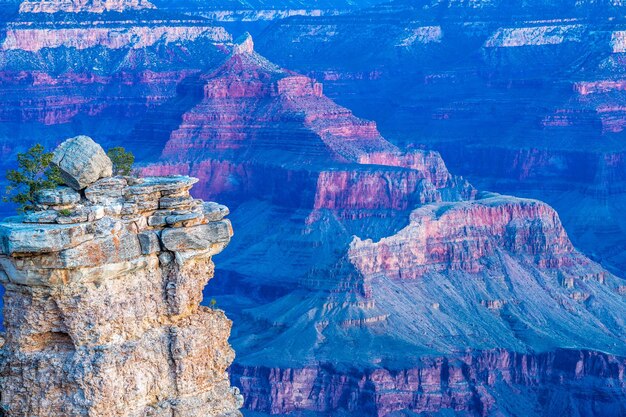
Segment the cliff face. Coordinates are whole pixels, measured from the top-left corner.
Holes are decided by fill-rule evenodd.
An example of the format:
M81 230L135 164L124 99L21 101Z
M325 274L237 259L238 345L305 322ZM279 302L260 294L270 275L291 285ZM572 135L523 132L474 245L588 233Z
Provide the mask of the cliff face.
M110 177L110 162L100 148L100 158L95 152L99 147L84 136L64 143L55 156L65 176L80 192L64 187L38 193L38 210L0 225L0 280L5 288L4 322L6 328L0 371L3 411L6 416L56 416L81 415L116 416L237 416L241 399L237 390L230 387L226 370L233 360L234 353L228 342L231 324L222 311L199 306L203 288L213 274L212 256L222 251L232 236L231 223L223 217L229 212L224 206L191 198L188 191L197 180L187 177L154 177L148 178Z
M177 90L205 68L213 66L225 58L224 45L232 41L229 33L205 20L184 15L168 16L158 10L148 9L140 11L125 9L117 13L95 13L91 10L83 10L78 13L68 11L56 14L23 12L4 25L0 43L0 118L9 131L39 131L42 124L48 127L39 134L37 141L53 149L61 138L76 135L75 126L82 125L83 131L100 138L103 143L121 143L123 136L136 129L146 131L144 141L130 147L139 157L160 152L169 131L163 136L164 119L159 107L176 97ZM15 153L15 137L7 133L0 136L3 152ZM47 7L66 5L71 2L38 2ZM90 8L94 2L73 2L81 7ZM162 134L161 141L152 137ZM3 214L8 215L9 211L2 207ZM184 108L187 103L176 103ZM142 126L137 123L147 118Z
M156 43L161 42L166 45L194 41L200 38L215 42L225 42L230 40L230 36L223 28L206 26L128 26L97 28L71 27L39 28L32 25L14 25L6 33L6 37L2 44L2 51L24 51L37 53L43 49L63 47L67 48L86 49L97 47L101 47L114 50L127 48L140 49L152 46Z
M541 267L559 268L579 260L586 263L583 258L576 255L555 211L545 204L535 201L526 201L498 196L479 200L475 203L463 204L443 204L427 206L412 213L410 225L392 237L384 238L377 242L354 240L351 251L359 270L368 275L384 274L397 279L417 279L427 272L460 270L473 273L480 272L485 266L481 261L493 255L500 249L508 251L513 255L530 256Z
M473 197L475 191L466 181L450 174L437 152L419 151L403 152L382 137L373 123L354 116L351 111L338 105L324 96L322 85L311 79L276 66L255 52L252 37L246 36L235 44L229 57L214 70L200 76L196 91L202 94L202 100L182 115L182 123L172 133L162 152L162 163L146 168L147 173L169 172L174 164L181 171L203 178L198 188L208 194L230 195L237 202L244 201L247 196L270 197L294 206L321 209L328 208L361 211L361 216L369 210L384 209L406 210L418 203Z
M247 395L245 406L269 414L289 414L303 409L314 410L311 415L327 415L337 408L342 408L352 414L381 416L393 415L410 416L412 411L436 415L443 409L453 410L454 415L466 417L499 415L536 416L571 415L574 409L583 415L619 416L626 412L624 401L626 394L617 387L624 384L624 360L604 354L579 351L559 351L552 353L534 355L495 350L462 354L455 361L445 357L429 357L418 367L395 372L384 369L365 371L342 371L329 366L312 366L302 369L287 369L266 367L246 368L236 365L232 369L233 377L240 380ZM608 397L598 398L591 390L602 390ZM518 395L512 395L512 390L523 393L525 401L519 401ZM534 407L541 403L540 411Z
M153 4L147 0L24 0L20 6L19 11L23 13L46 13L69 12L82 12L99 13L111 11L122 12L122 11L148 9L154 8Z

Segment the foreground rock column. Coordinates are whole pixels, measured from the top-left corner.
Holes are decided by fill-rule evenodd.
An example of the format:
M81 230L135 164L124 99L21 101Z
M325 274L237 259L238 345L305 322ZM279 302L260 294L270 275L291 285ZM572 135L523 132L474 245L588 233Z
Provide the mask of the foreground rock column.
M173 417L240 416L241 395L230 386L226 370L235 357L228 343L231 323L222 312L199 306L203 288L213 275L212 257L227 245L232 235L231 223L223 217L229 212L226 207L193 199L188 192L196 180L189 177L155 177L149 178L105 177L79 191L64 187L39 193L39 210L0 225L0 280L5 286L5 339L0 354L1 415L11 417L92 416L161 416Z

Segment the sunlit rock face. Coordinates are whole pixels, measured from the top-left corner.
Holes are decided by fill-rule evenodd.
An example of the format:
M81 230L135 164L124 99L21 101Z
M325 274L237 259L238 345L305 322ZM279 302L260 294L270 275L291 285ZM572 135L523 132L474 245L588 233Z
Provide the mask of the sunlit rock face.
M6 331L1 340L0 384L2 412L8 417L85 415L114 416L240 416L241 398L237 389L231 388L226 370L233 360L234 353L228 342L231 324L222 311L200 306L202 290L214 271L212 256L222 251L232 236L231 223L223 217L229 212L224 206L193 199L188 192L196 180L189 177L165 177L139 178L110 176L111 161L100 157L102 150L86 146L84 142L73 139L63 143L55 160L67 178L80 185L81 194L69 188L46 190L37 195L37 209L0 225L0 280L5 288L4 320ZM109 173L103 178L93 177L87 181L84 174L108 162ZM73 162L76 169L72 171L67 166Z
M381 274L398 279L418 279L428 272L457 270L474 273L480 272L485 266L481 261L493 255L500 249L509 251L514 255L534 257L535 263L541 267L561 268L576 262L587 266L588 262L576 255L556 213L547 205L534 201L523 201L502 197L490 197L475 203L463 204L444 204L425 207L412 213L410 225L392 237L382 239L378 242L354 240L351 252L359 270L369 277Z

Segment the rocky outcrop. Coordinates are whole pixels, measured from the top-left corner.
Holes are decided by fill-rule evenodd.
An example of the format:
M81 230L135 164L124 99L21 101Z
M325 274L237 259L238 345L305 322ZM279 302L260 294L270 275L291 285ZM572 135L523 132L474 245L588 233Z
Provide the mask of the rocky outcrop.
M384 274L399 279L417 279L429 271L452 271L459 270L475 273L482 270L484 260L501 248L514 254L531 256L540 267L556 268L577 262L586 263L585 259L577 254L567 236L555 211L547 205L538 201L522 200L498 196L467 203L444 204L427 206L412 213L410 225L392 237L384 238L375 243L370 240L362 241L358 238L352 243L351 254L360 271L366 275Z
M180 28L206 26L206 22L180 20L110 21L112 14L97 16L90 22L21 22L10 25L3 57L10 71L2 74L6 105L0 111L6 123L24 122L16 132L39 132L45 122L53 132L86 123L150 157L161 154L160 160L142 170L153 175L186 174L199 177L193 195L231 202L239 236L228 247L211 291L236 316L233 343L239 353L232 381L246 390L247 407L257 412L380 415L406 412L478 415L532 416L546 404L566 403L563 409L549 407L548 414L617 415L623 411L624 299L624 283L573 248L552 208L539 202L479 193L466 181L450 173L439 153L426 150L431 142L455 153L454 165L511 174L493 176L506 183L517 173L526 179L540 172L548 180L565 168L576 178L594 171L610 182L621 178L619 154L605 160L607 169L591 170L587 158L564 159L563 154L514 149L540 137L552 145L583 138L576 148L584 152L600 143L588 141L589 125L616 132L620 127L619 82L575 90L568 81L546 96L544 78L572 64L590 69L595 61L581 53L590 32L541 16L523 27L482 12L517 6L497 1L450 1L417 8L415 2L398 0L392 4L336 18L295 17L266 29L259 50L275 63L263 58L248 35L234 45ZM173 231L138 235L140 247L170 251L207 246L206 235L225 236L228 230L212 225L226 210L194 206L176 214L179 199L172 197L156 202L127 201L125 189L134 186L112 179L88 186L84 198L122 218L152 209L146 227ZM97 219L102 213L81 210L71 189L58 196L40 195L41 210L26 220L70 228L79 219ZM494 143L515 157L472 157ZM620 39L599 36L597 45L608 50L620 50ZM499 72L533 74L529 80L497 76ZM12 139L2 150L6 156L17 150ZM552 132L567 128L566 141ZM621 68L618 58L602 68ZM196 225L201 211L205 212L207 223ZM24 250L37 250L38 238ZM616 99L607 106L601 104L610 95ZM572 356L562 353L563 346L574 350ZM63 206L73 215L58 215ZM79 241L90 231L77 231ZM541 185L548 196L554 189Z
M272 197L284 204L308 208L345 210L345 217L360 217L369 211L381 209L410 210L414 205L437 201L474 198L475 190L466 181L449 173L438 153L418 150L403 152L382 137L373 123L356 117L349 110L338 105L324 95L321 84L312 79L278 67L254 51L253 39L248 35L238 40L229 57L216 69L199 77L203 84L202 101L182 115L182 123L172 133L162 153L163 166L156 164L144 170L149 173L168 172L172 169L202 178L197 191L209 195L227 195L240 201L246 196Z
M97 135L104 142L131 132L146 114L175 97L178 86L198 72L223 60L225 54L224 45L232 41L231 35L223 28L217 27L203 19L182 15L170 16L157 10L142 10L140 14L135 12L91 14L68 12L53 16L34 13L22 13L14 20L5 23L0 42L0 120L11 125L8 129L18 132L28 124L54 126L51 130L37 136L37 141L50 148L58 145L58 137L70 137L78 134L70 126L73 121L85 117L91 135ZM162 144L149 138L145 142L155 144L152 153L159 153ZM158 129L163 130L163 117L153 116ZM1 142L21 143L19 138L12 137ZM0 163L7 165L14 157ZM47 4L59 4L63 2L43 2ZM90 2L75 2L83 5ZM126 127L117 131L122 124Z
M351 112L310 88L280 92L279 81L299 76L280 68L252 50L248 37L220 67L200 77L203 85L201 102L186 112L164 149L160 161L144 169L151 173L183 172L202 178L197 192L230 197L236 205L232 216L242 226L224 268L232 285L219 288L238 304L240 329L233 339L239 355L235 380L246 392L250 409L265 413L318 412L323 415L346 412L383 416L405 408L419 412L468 411L483 407L508 415L525 415L508 410L508 401L472 395L472 390L491 392L496 389L481 382L460 393L445 391L438 397L420 397L420 386L395 385L387 380L438 357L457 362L458 352L500 349L535 360L534 352L549 354L563 347L597 350L624 357L622 281L574 249L554 209L541 202L478 192L467 182L449 172L439 153L415 148L404 152L382 137L373 123L355 117ZM620 398L607 389L609 407L616 409ZM526 390L511 382L498 386L497 390ZM368 374L371 369L378 370L370 380ZM255 372L270 373L255 379ZM384 381L374 390L378 376ZM512 366L521 373L521 363Z
M203 287L213 275L214 266L211 257L224 249L233 235L227 208L215 203L205 203L190 197L189 191L196 180L189 177L156 177L148 178L110 177L110 162L99 146L83 136L64 143L55 153L55 159L65 174L66 182L80 184L81 194L67 188L41 191L37 196L38 210L0 224L0 281L5 286L4 320L6 331L0 367L3 415L10 417L87 415L108 416L240 416L241 395L230 386L226 370L233 360L234 353L228 342L231 324L222 311L199 306ZM109 170L100 169L107 160Z
M183 115L179 128L173 132L163 152L163 156L169 159L189 160L192 154L195 161L204 155L230 149L238 150L244 147L253 147L263 154L270 152L280 143L284 152L296 153L294 160L300 158L345 161L356 161L368 152L400 152L377 132L375 123L355 117L349 110L338 105L323 95L321 85L311 78L296 74L273 64L253 50L253 43L250 37L244 37L233 47L231 55L216 69L199 77L204 83L202 101ZM302 134L294 138L287 129L303 130ZM312 150L305 155L300 152L303 142ZM241 138L251 138L247 142Z
M296 17L278 22L256 39L257 50L276 63L324 81L325 93L363 117L375 120L386 137L399 146L425 147L439 151L452 172L470 179L476 187L546 201L557 209L576 247L621 275L626 269L624 232L626 225L620 213L626 199L623 164L616 161L624 152L620 139L626 127L623 89L625 38L622 24L610 19L625 10L622 1L461 1L435 2L425 9L404 0L394 0L387 5L359 11L348 16Z

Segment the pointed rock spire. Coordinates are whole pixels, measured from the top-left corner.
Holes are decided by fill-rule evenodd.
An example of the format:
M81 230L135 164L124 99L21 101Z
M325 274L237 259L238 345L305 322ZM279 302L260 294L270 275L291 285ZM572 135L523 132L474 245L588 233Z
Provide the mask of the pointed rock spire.
M232 53L233 55L242 54L252 54L254 51L254 42L250 33L246 31L243 35L236 39L235 43L233 46Z

